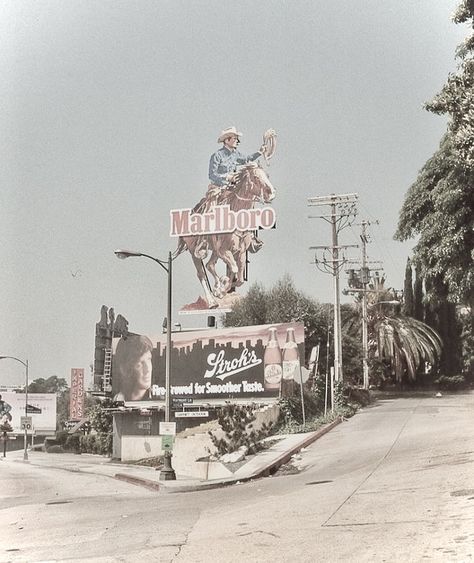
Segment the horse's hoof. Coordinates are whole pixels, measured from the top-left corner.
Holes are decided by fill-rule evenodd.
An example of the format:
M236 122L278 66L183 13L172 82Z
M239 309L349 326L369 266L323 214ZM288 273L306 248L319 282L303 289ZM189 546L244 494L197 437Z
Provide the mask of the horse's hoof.
M225 276L224 275L221 279L220 277L221 286L224 293L227 293L228 291L231 286L231 281L229 277Z
M203 250L195 250L194 255L197 258L201 260L205 260L206 259L208 255L208 251L205 249L201 249Z

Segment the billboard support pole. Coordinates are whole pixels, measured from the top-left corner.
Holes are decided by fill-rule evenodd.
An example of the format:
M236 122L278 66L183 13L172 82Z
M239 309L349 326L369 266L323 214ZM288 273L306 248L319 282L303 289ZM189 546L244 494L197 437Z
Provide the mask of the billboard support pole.
M22 364L25 368L25 416L29 415L27 412L28 398L28 381L29 375L28 360L24 361L16 357L10 356L0 356L0 360L3 359L12 359ZM24 453L23 460L28 462L28 453L27 449L28 445L27 441L28 437L26 424L25 423L24 434Z
M170 385L171 363L171 335L172 327L171 323L172 317L172 266L173 256L170 250L168 254L168 259L166 262L150 255L139 252L120 249L114 251L115 255L120 259L125 259L129 257L145 257L154 261L167 272L168 285L167 298L167 341L165 361L166 371L165 378L165 422L170 422ZM163 467L160 471L160 480L176 480L176 475L171 463L172 453L166 449L164 453Z
M172 255L169 251L167 266L168 281L167 304L167 341L165 363L165 422L170 422L170 384L171 362L171 347L172 343L171 339L172 327ZM176 480L176 475L171 463L172 453L170 450L165 450L163 462L163 466L160 472L160 480Z

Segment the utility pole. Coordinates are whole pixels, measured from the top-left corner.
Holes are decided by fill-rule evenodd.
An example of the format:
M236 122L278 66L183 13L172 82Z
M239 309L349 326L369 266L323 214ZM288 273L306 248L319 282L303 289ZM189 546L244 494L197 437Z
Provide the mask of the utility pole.
M313 246L309 249L316 250L315 261L316 266L322 271L333 275L334 291L334 366L335 382L343 381L342 356L341 321L340 298L340 280L339 275L345 262L343 250L350 247L354 247L358 245L339 245L338 236L340 231L351 223L351 219L356 216L356 203L358 199L358 193L334 194L326 196L317 196L308 199L308 205L313 206L329 205L331 210L330 215L323 215L309 218L322 218L331 224L332 242L331 246ZM317 251L322 251L322 259L318 258Z
M363 388L368 390L369 386L368 350L368 335L367 302L367 294L366 292L368 280L367 259L367 252L366 248L367 244L367 232L366 234L367 221L363 220L361 224L361 236L360 234L361 242L361 279L363 292L362 295L362 340L363 362Z
M369 237L367 233L367 228L371 223L364 219L360 224L361 228L361 232L360 236L361 242L361 269L357 274L355 270L350 270L350 276L349 283L350 289L344 290L343 294L348 294L352 293L361 295L362 320L362 348L363 356L362 360L363 364L363 388L368 390L369 386L368 347L368 308L367 297L368 293L376 292L377 290L368 289L368 285L370 280L370 270L367 265L369 263L367 257L367 244L369 241ZM378 225L378 220L374 222Z

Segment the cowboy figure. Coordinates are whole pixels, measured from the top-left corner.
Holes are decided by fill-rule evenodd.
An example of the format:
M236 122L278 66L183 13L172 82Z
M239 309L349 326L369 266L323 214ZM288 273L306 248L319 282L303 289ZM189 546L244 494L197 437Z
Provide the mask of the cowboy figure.
M218 142L224 145L211 156L209 166L209 179L212 186L216 186L221 188L232 182L233 177L237 169L237 165L242 165L256 160L265 153L265 146L262 146L259 151L247 156L244 155L237 149L242 133L237 131L236 127L231 127L222 131L218 138Z
M232 186L237 170L237 166L246 164L254 161L265 154L266 147L263 144L258 151L250 155L245 155L238 151L237 147L240 142L241 132L237 131L236 127L232 126L222 131L218 138L217 143L223 143L221 148L211 155L209 165L209 177L210 183L207 190L205 198L193 209L198 212L207 211L214 206L221 191ZM205 235L197 244L194 253L196 257L203 259L207 255L208 245ZM263 243L258 241L260 247Z

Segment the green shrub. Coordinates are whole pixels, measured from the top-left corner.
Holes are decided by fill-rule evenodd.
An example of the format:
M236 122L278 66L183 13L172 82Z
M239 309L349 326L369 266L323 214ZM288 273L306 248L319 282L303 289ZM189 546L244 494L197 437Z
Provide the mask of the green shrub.
M44 451L49 452L49 450L52 446L59 445L55 437L46 437L44 441Z
M110 433L98 433L97 436L98 449L97 453L110 456L112 453L113 435Z
M59 445L53 445L47 448L47 453L53 453L51 454L58 453L64 453L64 449Z
M467 383L463 375L457 375L455 376L441 376L434 382L438 385L439 389L446 390L446 391L453 390L458 390L462 389L466 387Z
M253 423L256 418L254 413L255 409L251 406L245 406L228 403L223 407L217 410L217 419L219 424L224 432L224 438L219 438L211 431L208 432L215 447L219 455L223 455L227 453L231 453L243 446L247 446L247 452L251 454L264 448L259 443L263 438L270 435L272 431L272 425L264 423L260 430L254 430Z
M81 452L86 453L96 454L103 455L111 455L112 451L112 434L104 433L95 433L97 434L92 434L81 436L80 444L80 448Z
M331 396L328 390L326 415L324 415L325 397L326 392L324 376L315 379L312 389L304 388L303 392L305 412L305 423L303 427L303 412L300 392L291 397L284 397L279 400L281 414L279 431L283 433L294 433L311 431L325 423L339 417L349 418L356 412L359 407L369 404L371 400L370 393L352 386L346 386L341 382L334 384L334 408L331 410Z
M56 440L58 444L63 446L66 442L69 435L67 430L62 430L64 431L60 431L56 432Z
M80 438L80 446L81 452L86 453L93 453L93 454L97 453L96 435L94 434L90 434L88 435L82 435Z
M80 440L81 434L77 433L73 434L69 434L67 438L64 446L67 451L70 451L76 453L80 453Z

